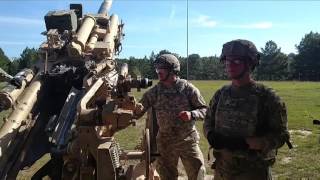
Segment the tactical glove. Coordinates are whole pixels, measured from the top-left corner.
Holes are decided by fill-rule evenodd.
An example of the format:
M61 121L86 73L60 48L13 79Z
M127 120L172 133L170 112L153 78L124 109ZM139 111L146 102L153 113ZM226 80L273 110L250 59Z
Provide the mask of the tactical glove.
M244 138L238 137L234 137L226 136L216 132L212 131L210 131L207 138L209 143L213 148L218 149L223 149L223 148L231 150L247 150L249 147Z
M220 136L220 134L213 131L211 131L208 133L208 137L207 138L210 145L215 149L223 149L225 147L223 142L223 138L221 134Z

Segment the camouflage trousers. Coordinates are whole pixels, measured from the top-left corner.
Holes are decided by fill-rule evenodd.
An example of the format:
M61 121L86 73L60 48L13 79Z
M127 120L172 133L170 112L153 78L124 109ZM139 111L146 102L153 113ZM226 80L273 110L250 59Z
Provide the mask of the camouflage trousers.
M163 137L158 134L157 139L157 144L158 152L160 153L160 157L157 157L156 168L160 176L161 180L178 180L178 162L179 158L180 158L187 174L189 180L203 180L205 175L205 171L204 162L203 156L198 144L198 140L192 136L180 141L177 141L176 137Z
M262 162L253 162L243 158L238 158L232 157L231 153L229 154L223 152L219 154L215 153L215 159L214 180L272 180L271 169L271 167L267 165Z

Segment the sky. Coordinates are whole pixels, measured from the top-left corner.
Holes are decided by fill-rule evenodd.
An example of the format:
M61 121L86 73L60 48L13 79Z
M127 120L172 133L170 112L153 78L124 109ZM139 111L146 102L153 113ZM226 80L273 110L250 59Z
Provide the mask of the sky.
M117 14L124 23L125 36L123 42L123 49L119 57L121 58L150 56L151 52L157 53L165 49L185 57L189 54L197 54L204 56L220 55L222 46L226 42L236 39L248 39L255 43L259 50L264 47L267 41L272 40L276 43L283 53L297 53L295 46L299 44L303 37L310 32L320 32L320 1L301 1L297 0L287 1L252 1L241 1L231 0L225 1L207 0L166 0L114 0L109 14ZM70 3L82 3L84 13L97 13L102 0L69 1L65 0L0 0L0 46L9 58L19 57L25 47L37 48L46 38L40 33L46 31L44 17L48 11L68 9Z

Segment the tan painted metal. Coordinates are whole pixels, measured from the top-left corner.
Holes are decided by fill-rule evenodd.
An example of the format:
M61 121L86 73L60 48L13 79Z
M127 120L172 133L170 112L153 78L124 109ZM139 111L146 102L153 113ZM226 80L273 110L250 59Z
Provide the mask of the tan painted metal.
M9 84L1 90L0 95L0 102L2 106L3 109L6 110L12 107L17 99L24 90L27 85L32 79L34 76L31 70L29 69L24 71L31 71L30 73L26 73L26 76L24 80L22 80L20 89L19 87L18 89L15 85Z
M110 18L110 29L109 34L108 32L104 38L103 42L107 44L107 53L110 54L114 54L115 51L114 40L118 32L119 19L117 15L115 14L113 14Z
M86 50L91 51L94 49L95 45L98 40L98 33L96 33L94 32L91 36L89 41L87 45L86 46Z
M147 175L149 180L156 179L154 175L155 170L152 167L150 160L150 145L149 130L144 131L143 146L140 150L128 151L123 151L113 137L115 133L129 126L134 123L133 117L133 112L142 110L140 105L136 102L135 98L129 94L131 88L138 87L139 81L135 82L128 74L128 66L124 65L119 72L115 69L116 65L115 56L120 50L123 24L119 24L119 19L117 15L108 16L108 13L113 0L104 0L100 7L98 14L91 15L87 15L80 21L81 25L76 34L63 31L70 36L61 36L59 31L50 29L46 36L50 36L52 41L48 40L39 48L45 52L44 71L50 75L50 71L56 64L78 60L84 61L89 60L95 62L86 69L90 72L84 75L82 87L86 90L84 95L77 105L77 111L75 119L72 130L72 138L62 146L66 146L66 152L62 150L63 161L62 176L62 180L73 179L88 180L117 179L116 175L122 174L118 170L125 170L119 162L133 159L140 162L136 168L131 168L132 172L126 172L126 179L145 178ZM14 152L8 152L16 141L20 131L26 132L21 136L27 135L25 123L30 123L32 128L31 112L38 98L38 94L42 84L41 77L45 77L42 69L39 74L29 80L23 81L22 88L9 91L2 97L0 92L0 100L6 98L10 107L14 104L13 111L7 118L5 123L0 130L0 164L0 168L7 167L6 163L10 161L10 157ZM53 140L61 134L55 134L50 136L53 143L58 142ZM67 53L63 54L62 45L67 48ZM64 39L62 38L73 36L72 41ZM3 159L3 152L6 156ZM53 125L53 129L58 127ZM62 46L53 46L59 44ZM18 146L13 146L17 149Z
M98 14L103 14L107 15L107 13L108 13L110 9L112 4L112 0L104 0L104 1L101 5L99 9Z
M89 109L87 106L87 105L92 98L99 89L103 84L104 83L102 79L103 78L99 78L92 86L89 90L81 100L79 104L78 105L77 109L78 113L78 117L79 121L89 121L93 119L94 119L94 114L95 110L93 109Z
M15 137L16 132L24 121L28 119L28 115L29 115L36 101L38 96L37 96L40 89L42 83L39 77L39 75L37 75L31 84L25 90L18 99L16 105L14 109L6 119L6 121L3 125L0 130L0 158L2 158L2 155L5 153L11 142Z
M69 56L76 57L81 56L83 51L85 48L86 43L93 28L96 22L95 18L93 16L89 15L87 15L84 19L82 24L74 39L69 47L68 52L69 52Z

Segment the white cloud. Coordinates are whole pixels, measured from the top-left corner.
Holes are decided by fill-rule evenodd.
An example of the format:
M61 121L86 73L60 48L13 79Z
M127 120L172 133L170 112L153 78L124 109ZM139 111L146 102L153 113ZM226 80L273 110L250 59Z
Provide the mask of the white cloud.
M272 22L260 22L256 23L249 24L235 25L230 25L226 27L235 28L250 29L268 29L272 28L273 25Z
M197 26L202 27L206 27L211 28L216 26L217 24L217 22L211 19L209 16L205 15L200 15L195 19L191 20L191 23L195 24Z
M0 23L8 24L25 25L43 25L44 21L43 20L35 19L26 18L18 17L1 16L0 17Z

